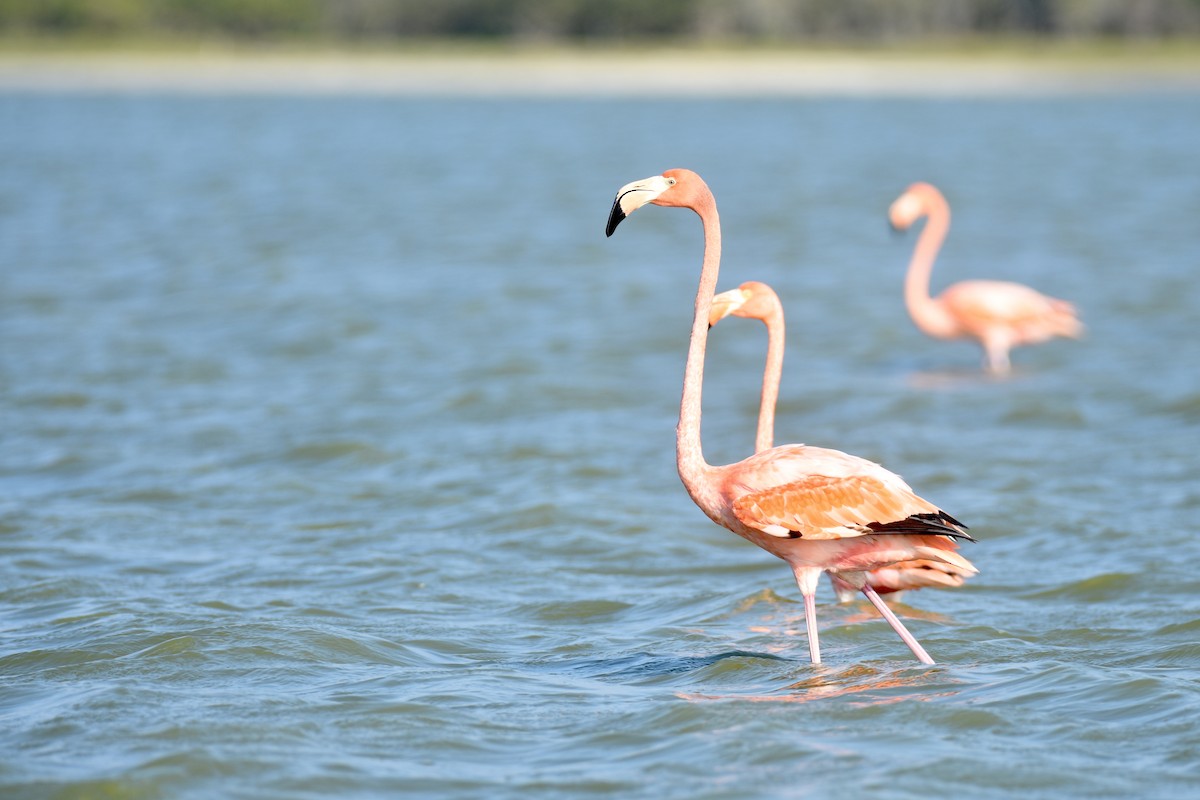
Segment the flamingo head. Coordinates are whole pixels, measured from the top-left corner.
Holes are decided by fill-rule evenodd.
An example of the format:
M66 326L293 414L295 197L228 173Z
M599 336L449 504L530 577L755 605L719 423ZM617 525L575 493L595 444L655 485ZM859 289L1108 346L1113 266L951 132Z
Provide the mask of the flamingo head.
M897 231L904 231L910 227L920 218L928 214L932 205L938 202L945 202L937 188L930 184L922 182L911 184L889 207L889 220L893 229Z
M755 281L749 281L734 289L715 295L709 318L709 328L725 317L731 315L765 321L770 317L776 314L782 315L782 308L778 297L772 288L766 284Z
M697 196L703 186L703 191L707 192L707 187L697 174L689 170L681 169L673 169L656 176L628 183L619 190L614 201L606 226L606 236L611 236L619 224L629 215L647 203L663 206L676 206L695 207Z

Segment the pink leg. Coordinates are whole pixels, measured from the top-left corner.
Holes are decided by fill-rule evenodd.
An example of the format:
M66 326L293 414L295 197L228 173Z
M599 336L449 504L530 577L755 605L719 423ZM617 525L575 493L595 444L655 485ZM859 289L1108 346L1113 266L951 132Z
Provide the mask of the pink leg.
M811 661L814 665L821 663L820 651L815 606L815 594L803 594L808 641Z
M921 662L928 665L936 664L925 650L910 632L906 628L870 585L866 583L861 590L896 632L917 658Z
M1007 340L993 340L984 341L985 361L988 370L994 375L1006 375L1010 373L1011 369L1009 355L1010 345Z

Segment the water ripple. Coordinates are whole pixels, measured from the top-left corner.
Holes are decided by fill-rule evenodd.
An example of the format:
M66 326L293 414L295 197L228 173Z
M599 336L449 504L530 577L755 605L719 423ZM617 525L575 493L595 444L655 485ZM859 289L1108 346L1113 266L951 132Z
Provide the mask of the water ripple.
M1029 100L573 101L2 93L0 192L9 269L0 269L0 489L0 795L18 797L764 797L1183 797L1195 792L1200 728L1198 581L1189 564L1200 493L1193 456L1198 406L1194 221L1200 214L1193 173L1196 98L1186 95ZM923 668L865 601L840 606L824 583L817 600L825 664L809 664L802 605L787 566L708 521L678 484L673 437L700 242L694 218L652 210L608 242L598 232L606 201L637 164L699 164L719 197L728 242L721 289L751 277L769 280L783 296L790 326L777 438L840 448L881 462L972 526L980 575L959 591L909 593L895 610L940 663ZM984 376L973 345L929 340L912 327L899 301L909 249L882 232L887 200L918 176L944 183L956 216L933 282L976 276L1018 280L1080 303L1090 338L1017 350L1010 378ZM711 336L705 392L705 454L720 463L750 453L764 338L761 326L727 321Z

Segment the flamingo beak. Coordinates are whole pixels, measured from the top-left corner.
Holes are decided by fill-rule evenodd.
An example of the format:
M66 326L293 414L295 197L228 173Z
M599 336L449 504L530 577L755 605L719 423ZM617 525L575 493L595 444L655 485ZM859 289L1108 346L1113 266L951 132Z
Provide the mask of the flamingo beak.
M748 292L738 288L721 293L714 296L709 318L709 325L710 329L721 320L728 316L737 312L749 298Z
M630 214L642 206L655 200L672 185L667 178L660 175L626 184L618 191L608 218L606 229L606 236L611 236L619 224Z

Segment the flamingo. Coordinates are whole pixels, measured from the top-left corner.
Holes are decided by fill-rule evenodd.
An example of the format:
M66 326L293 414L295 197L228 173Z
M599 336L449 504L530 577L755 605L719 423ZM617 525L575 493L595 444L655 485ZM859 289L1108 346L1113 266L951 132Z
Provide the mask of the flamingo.
M810 659L815 664L821 662L815 610L815 592L821 573L833 573L862 592L923 664L934 664L933 660L864 578L865 571L917 558L947 562L972 571L971 565L953 550L955 538L972 539L961 522L919 496L897 475L872 462L836 450L795 444L773 447L730 465L716 466L706 463L701 447L701 399L708 326L720 266L721 236L716 200L706 183L691 170L675 169L624 185L617 193L605 229L608 237L627 216L646 204L692 209L700 218L703 226L704 251L686 362L677 433L677 470L690 498L711 519L789 564L803 598Z
M764 323L768 336L767 352L760 397L760 403L755 442L755 453L773 448L775 411L781 382L785 337L785 323L782 305L776 292L767 284L756 281L749 281L741 284L738 288L715 295L709 315L709 329L729 315L750 319L757 319Z
M983 347L986 367L992 374L1003 375L1010 371L1009 353L1012 347L1043 342L1057 336L1078 338L1084 333L1074 306L1066 301L1046 296L1029 287L1014 282L979 280L959 282L949 287L936 299L929 296L930 277L934 261L949 228L950 212L948 204L941 192L931 184L919 182L911 185L889 208L889 219L894 229L904 231L924 215L929 219L917 242L905 281L905 303L917 327L928 336L941 339L976 338Z
M755 448L756 453L773 447L774 417L781 379L785 337L785 325L782 304L772 287L760 281L746 281L736 288L714 296L709 318L709 329L728 316L759 320L765 324L768 335L767 353L762 385ZM918 559L898 563L865 572L866 581L881 595L888 595L898 600L904 591L930 587L954 588L962 585L972 573L953 564L929 559ZM856 595L855 588L831 572L830 578L839 602L850 603Z

